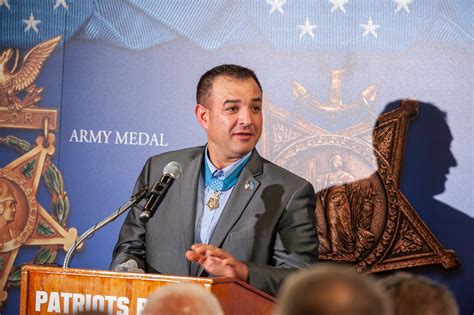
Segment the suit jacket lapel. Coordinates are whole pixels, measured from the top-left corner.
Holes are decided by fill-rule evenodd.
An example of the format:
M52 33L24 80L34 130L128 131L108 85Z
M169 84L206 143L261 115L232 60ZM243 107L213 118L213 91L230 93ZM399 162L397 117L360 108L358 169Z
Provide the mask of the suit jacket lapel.
M193 245L195 225L195 221L197 202L197 191L199 184L200 173L203 159L204 150L202 149L192 155L189 163L184 165L183 168L181 178L180 202L179 207L181 214L181 222L182 238L184 242L184 249L187 250ZM190 263L188 260L187 264L188 274L190 269Z
M260 185L260 182L254 177L261 174L263 166L262 160L257 151L254 150L250 159L246 166L243 170L227 202L211 237L209 243L220 246L231 229L240 217L246 207L254 194ZM246 183L249 183L253 181L253 188L250 187L251 185L246 188Z

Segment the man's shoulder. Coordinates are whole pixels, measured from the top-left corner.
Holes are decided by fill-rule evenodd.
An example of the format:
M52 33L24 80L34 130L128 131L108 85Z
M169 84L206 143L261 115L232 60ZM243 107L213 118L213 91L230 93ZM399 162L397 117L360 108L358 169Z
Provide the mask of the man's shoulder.
M155 155L149 158L150 163L154 163L162 161L165 161L165 163L173 161L176 161L180 163L183 163L196 156L203 152L203 146L196 146L198 147L193 147L176 150L166 152L161 154Z

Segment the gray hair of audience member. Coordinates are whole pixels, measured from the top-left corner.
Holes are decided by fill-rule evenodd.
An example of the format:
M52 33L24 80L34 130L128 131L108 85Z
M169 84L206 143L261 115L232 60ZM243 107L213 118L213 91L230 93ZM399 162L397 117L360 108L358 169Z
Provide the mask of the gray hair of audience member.
M141 314L144 315L185 315L189 314L202 315L224 315L223 311L216 297L208 290L200 285L188 283L175 283L167 285L161 287L150 295L147 303Z
M458 315L459 311L458 306L454 297L448 288L425 277L403 272L399 272L381 279L380 282L392 298L395 315L409 314L416 315Z
M330 264L320 264L297 272L286 279L279 293L279 305L276 309L275 315L297 315L301 314L324 315L392 315L392 307L390 299L381 285L376 282L371 276L365 276L346 266Z

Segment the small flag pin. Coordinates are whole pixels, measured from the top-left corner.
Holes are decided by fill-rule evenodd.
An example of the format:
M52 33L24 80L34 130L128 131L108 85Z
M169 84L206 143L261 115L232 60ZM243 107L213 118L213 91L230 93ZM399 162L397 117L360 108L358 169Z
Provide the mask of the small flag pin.
M247 181L244 186L244 187L247 191L248 189L253 190L255 186L253 181L249 180L251 181Z

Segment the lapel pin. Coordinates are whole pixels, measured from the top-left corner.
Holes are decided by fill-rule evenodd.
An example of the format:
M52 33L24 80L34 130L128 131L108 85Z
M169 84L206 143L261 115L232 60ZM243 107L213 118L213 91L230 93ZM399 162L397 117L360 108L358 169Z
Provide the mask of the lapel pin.
M255 186L253 181L251 180L249 181L247 181L244 186L244 187L247 191L248 189L253 190Z

